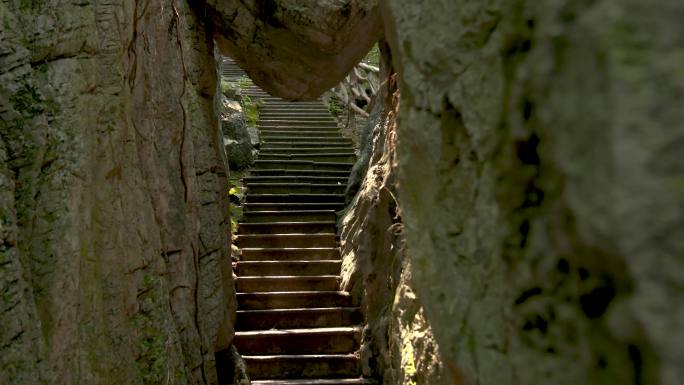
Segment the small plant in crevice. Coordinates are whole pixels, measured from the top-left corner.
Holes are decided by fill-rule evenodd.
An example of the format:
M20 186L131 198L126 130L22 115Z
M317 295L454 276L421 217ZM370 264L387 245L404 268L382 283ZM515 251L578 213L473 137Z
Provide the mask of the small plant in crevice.
M262 100L257 100L255 101L249 97L242 95L242 103L248 124L251 126L256 126L258 122L259 118L259 110L262 105Z
M234 236L237 230L237 223L241 218L243 213L243 209L242 205L245 198L245 189L242 182L243 174L238 172L231 172L229 194L230 204L229 208L230 212L231 230L232 235Z
M341 102L337 99L333 97L332 97L327 101L326 105L328 110L332 115L337 116L344 112L344 108L345 108Z

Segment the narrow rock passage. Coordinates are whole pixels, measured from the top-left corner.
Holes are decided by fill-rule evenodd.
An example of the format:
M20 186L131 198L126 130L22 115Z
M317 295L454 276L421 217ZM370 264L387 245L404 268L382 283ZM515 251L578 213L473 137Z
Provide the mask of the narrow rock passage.
M262 101L259 124L261 148L254 166L244 180L247 191L243 217L238 226L238 245L242 251L242 258L236 266L238 311L234 344L245 360L252 383L257 385L276 384L365 384L371 382L362 378L358 350L360 345L362 316L348 293L339 291L341 260L336 233L336 211L344 207L344 192L355 156L351 140L341 135L334 119L321 102L289 102L270 96L256 87L249 87L242 94Z

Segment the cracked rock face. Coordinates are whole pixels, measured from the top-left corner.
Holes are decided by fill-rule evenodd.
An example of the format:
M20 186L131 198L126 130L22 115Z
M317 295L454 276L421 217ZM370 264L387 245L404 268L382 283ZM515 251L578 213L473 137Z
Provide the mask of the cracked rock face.
M216 87L216 68L205 30L184 1L133 2L116 0L109 2L0 2L0 48L0 326L0 384L215 384L214 350L230 346L235 305L229 261L227 179L213 99Z
M388 0L384 7L387 35L401 80L402 100L397 132L398 192L416 299L422 305L452 379L447 383L480 384L680 384L684 375L682 364L684 331L684 293L678 283L684 279L684 211L683 175L684 111L681 107L684 79L681 69L684 52L684 3L674 0L661 0L647 4L637 0L584 2L570 1L450 1L425 3L408 0Z
M260 2L244 0L206 0L204 5L197 7L210 18L216 31L216 41L224 53L232 57L245 70L255 83L271 94L289 99L302 100L316 98L337 84L368 51L381 35L382 29L377 1L350 0L334 1L315 1L271 0Z

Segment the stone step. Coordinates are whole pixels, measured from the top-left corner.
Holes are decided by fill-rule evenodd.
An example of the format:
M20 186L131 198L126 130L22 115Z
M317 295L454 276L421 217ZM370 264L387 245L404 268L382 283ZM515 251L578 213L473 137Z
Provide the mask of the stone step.
M244 331L236 332L233 342L240 354L245 355L255 354L262 355L285 354L338 354L351 353L359 349L361 334L360 329L356 327L331 327L328 328L294 329L272 330Z
M337 122L331 117L327 118L321 119L309 119L311 120L299 119L296 120L292 119L259 119L258 126L261 127L276 127L280 126L285 127L329 127L334 130L338 130Z
M258 130L271 130L290 131L294 132L305 131L331 132L338 133L339 131L338 127L331 124L332 123L311 122L311 124L287 123L274 123L269 122L265 123L258 123Z
M248 194L245 200L249 203L340 203L345 204L345 198L344 194Z
M348 152L330 153L316 153L294 154L290 154L282 152L276 153L259 153L259 160L307 160L325 162L355 162L356 156L354 152Z
M335 275L328 275L326 276L238 276L236 279L236 288L237 292L245 293L254 292L278 292L323 291L334 291L339 289L339 276Z
M266 110L260 110L259 117L262 119L274 120L289 119L297 120L304 119L319 119L319 120L332 118L332 116L329 112L321 110L290 110L286 112Z
M238 310L255 310L278 309L311 308L352 307L353 303L351 296L347 292L333 291L303 291L299 292L289 292L237 293L236 296L238 303Z
M343 177L347 178L349 175L348 171L305 170L289 169L291 170L283 169L266 169L262 170L251 170L249 175L258 176L322 176L339 177Z
M336 247L335 233L328 234L323 233L321 234L249 234L237 236L237 245L241 248L284 248L288 247L299 248L326 247Z
M250 183L247 187L248 193L261 194L295 193L337 194L341 194L345 192L347 185L342 183L328 184L298 183Z
M290 309L245 310L238 310L237 314L235 330L246 330L251 328L264 330L286 328L300 328L329 327L351 325L360 325L363 321L363 317L358 307L335 307L331 308L312 308Z
M305 147L309 148L314 147L345 146L353 147L353 143L351 139L320 136L305 136L301 137L293 136L289 136L271 137L267 136L267 137L262 138L263 144L261 145L261 149L275 148L282 148Z
M281 176L251 176L243 178L243 182L247 185L251 183L307 183L330 184L347 184L348 176L317 176L295 175L283 175Z
M350 162L320 162L308 160L265 160L257 159L254 164L254 168L259 169L310 169L321 170L344 171L350 171L354 163Z
M299 130L295 131L291 130L277 130L261 129L260 132L260 136L265 137L285 137L298 138L310 136L340 138L344 138L339 131L311 131Z
M275 99L271 97L265 97L258 95L254 97L258 97L263 103L263 106L282 108L293 110L305 108L316 107L320 108L321 107L326 108L326 106L321 103L317 101L293 102L280 99Z
M337 220L336 211L332 210L307 210L303 211L290 210L286 211L266 211L244 212L242 223L255 223L278 222L333 222Z
M332 115L329 112L320 110L318 111L304 111L295 109L291 109L286 112L260 111L259 118L266 119L274 119L278 120L283 119L283 120L290 119L294 120L305 119L334 119Z
M241 261L310 261L333 260L341 260L339 248L335 247L298 248L288 247L286 248L242 248L241 253Z
M297 260L287 261L269 260L267 261L240 261L236 263L235 269L237 276L310 276L333 275L339 275L341 270L341 260L321 260L317 261Z
M294 210L298 211L319 210L339 210L344 207L344 203L246 203L242 205L245 212L262 211L285 211Z
M260 114L265 113L289 113L294 112L305 113L309 112L314 113L326 114L330 115L327 107L320 105L299 106L293 107L280 106L276 106L272 104L268 104L262 106L259 110Z
M319 147L323 148L333 146L344 146L353 147L353 143L348 139L317 138L313 141L301 142L292 138L277 139L275 138L271 139L269 138L262 143L260 147L263 150L283 148L315 148Z
M354 149L350 146L341 146L337 147L330 147L308 148L271 148L261 149L259 153L261 155L277 155L283 153L294 155L322 154L327 154L344 153L355 154Z
M264 96L264 98L263 98L265 102L274 103L287 103L296 105L311 104L321 104L322 106L322 102L318 100L295 101L286 100L278 97L272 96L268 95L270 96ZM249 93L249 90L244 90L243 92ZM252 94L256 95L258 94L254 93Z
M374 385L378 383L370 379L360 378L342 378L340 379L289 379L269 380L251 381L251 385Z
M299 355L243 356L247 367L249 379L257 380L261 379L294 378L319 378L352 377L360 376L361 372L360 363L358 357L352 354L338 354L336 355Z
M240 223L238 226L238 234L292 234L290 233L301 234L334 233L336 224L333 220L326 222L276 222L254 223Z

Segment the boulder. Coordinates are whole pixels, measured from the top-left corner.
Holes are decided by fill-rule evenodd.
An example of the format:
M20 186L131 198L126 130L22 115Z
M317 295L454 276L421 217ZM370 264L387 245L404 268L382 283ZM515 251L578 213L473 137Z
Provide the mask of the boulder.
M272 95L295 100L313 99L334 86L360 61L382 34L378 0L356 0L301 2L288 0L270 0L256 3L244 0L206 0L199 10L210 19L215 29L215 39L222 51L233 58L247 73L254 82Z
M230 170L238 171L243 170L250 166L254 161L254 148L250 132L243 109L237 101L224 101L224 111L222 112L221 125L223 136L223 141Z

